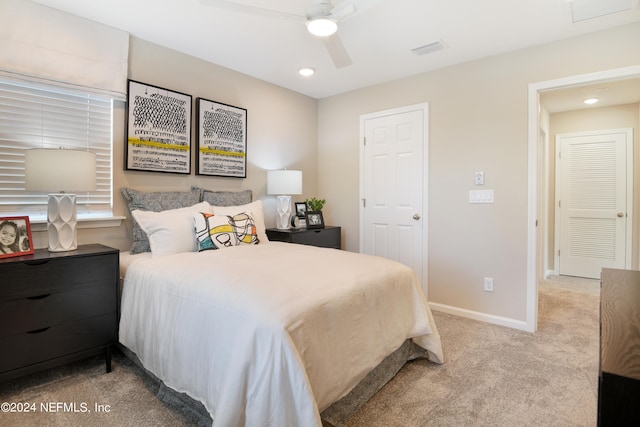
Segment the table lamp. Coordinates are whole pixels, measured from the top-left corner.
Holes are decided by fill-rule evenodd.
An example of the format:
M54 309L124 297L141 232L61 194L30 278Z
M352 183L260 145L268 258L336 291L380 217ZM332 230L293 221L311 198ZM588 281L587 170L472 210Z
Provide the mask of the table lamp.
M290 195L297 195L302 194L302 172L295 170L276 170L274 171L269 171L267 177L267 193L271 195L277 195L276 212L277 210L277 229L287 229L290 227L291 205L291 199Z
M30 149L25 151L25 172L26 190L31 191L44 191L53 192L48 195L47 225L49 245L48 250L52 252L61 252L75 250L77 246L77 234L76 195L65 191L91 191L96 189L96 154L88 151L60 149Z

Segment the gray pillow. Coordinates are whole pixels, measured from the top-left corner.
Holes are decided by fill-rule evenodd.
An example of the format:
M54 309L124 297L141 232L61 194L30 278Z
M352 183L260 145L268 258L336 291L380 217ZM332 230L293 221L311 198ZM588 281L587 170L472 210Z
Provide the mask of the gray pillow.
M165 210L174 209L192 206L200 202L202 190L198 188L194 188L190 191L150 192L142 192L127 188L122 188L121 193L127 202L130 213L137 209L147 211L160 212ZM130 249L130 254L135 254L145 252L150 252L150 245L146 234L132 216L133 228L132 245Z
M192 190L197 190L202 191L202 197L200 201L205 201L214 206L235 206L247 204L252 202L252 190L232 191L214 191L197 187L192 187Z

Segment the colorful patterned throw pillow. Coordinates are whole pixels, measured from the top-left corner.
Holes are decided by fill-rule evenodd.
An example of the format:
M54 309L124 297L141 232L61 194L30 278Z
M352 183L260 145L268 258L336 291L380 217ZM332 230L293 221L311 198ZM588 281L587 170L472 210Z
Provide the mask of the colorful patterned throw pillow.
M228 215L218 215L207 213L200 213L194 214L194 223L196 236L198 244L198 251L221 249L242 244L255 244L259 243L255 223L250 213L244 212L232 216Z

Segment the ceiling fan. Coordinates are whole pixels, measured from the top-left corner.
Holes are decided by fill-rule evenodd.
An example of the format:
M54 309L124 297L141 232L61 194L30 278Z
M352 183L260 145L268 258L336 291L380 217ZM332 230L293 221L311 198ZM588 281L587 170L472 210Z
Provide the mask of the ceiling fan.
M321 38L336 67L341 68L351 65L352 61L337 32L339 23L380 3L385 0L343 0L333 7L330 0L315 0L306 10L305 16L250 5L229 0L199 0L206 5L276 18L283 18L301 21L305 23L309 32Z

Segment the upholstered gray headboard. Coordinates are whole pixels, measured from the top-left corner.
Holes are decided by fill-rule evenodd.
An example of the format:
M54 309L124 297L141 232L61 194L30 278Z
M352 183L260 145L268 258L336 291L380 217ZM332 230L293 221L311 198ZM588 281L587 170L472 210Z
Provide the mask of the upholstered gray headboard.
M192 206L200 202L205 201L214 206L233 206L246 204L252 202L252 190L230 191L216 191L193 186L190 191L167 191L143 192L128 188L122 188L121 192L126 201L130 213L136 209L155 212ZM150 245L146 233L142 230L133 217L131 217L133 224L131 254L150 252Z

